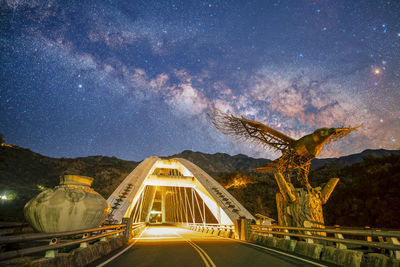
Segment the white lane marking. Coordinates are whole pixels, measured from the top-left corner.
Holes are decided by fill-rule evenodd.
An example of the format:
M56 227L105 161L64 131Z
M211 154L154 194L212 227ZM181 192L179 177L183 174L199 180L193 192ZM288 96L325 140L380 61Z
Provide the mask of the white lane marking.
M243 241L235 239L211 235L214 237L216 237L220 239L226 239L224 240L234 241L242 243L247 244L260 248L274 252L280 254L293 258L318 266L323 267L327 267L327 265L325 265L318 263L302 258L296 256L280 251L270 248L248 242ZM191 231L193 231L192 229ZM195 230L194 232L196 232Z
M327 265L325 265L318 263L302 258L296 256L280 251L270 248L248 242L243 241L235 239L228 238L219 236L214 236L221 239L222 239L239 242L242 243L247 244L260 248L274 252L280 254L293 258L318 266L323 267L327 267Z
M203 260L206 266L209 267L211 263L211 265L212 267L216 267L216 265L214 263L205 251L198 246L198 245L194 243L189 239L184 238L183 236L177 233L174 233L179 236L188 243L196 250ZM206 258L207 258L209 262L207 262Z
M97 266L97 267L101 267L107 264L124 253L134 245L136 244L136 243L140 238L145 231L146 231L147 227L142 231L142 232L139 237L138 239L137 239L131 244L123 250L118 253L112 257L102 263L98 265Z

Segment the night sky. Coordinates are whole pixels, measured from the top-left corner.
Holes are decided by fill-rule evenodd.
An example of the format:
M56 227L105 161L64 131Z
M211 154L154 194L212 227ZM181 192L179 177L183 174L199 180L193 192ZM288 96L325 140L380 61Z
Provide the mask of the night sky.
M216 108L229 113L262 122L297 139L319 127L362 126L357 132L325 148L320 156L327 157L347 155L370 148L400 149L400 1L334 0L242 1L80 1L0 0L0 132L4 134L5 141L51 157L73 157L93 155L114 156L130 160L141 160L152 155L167 156L187 149L209 153L221 152L271 158L280 156L245 143L238 143L217 131L206 116L210 108Z

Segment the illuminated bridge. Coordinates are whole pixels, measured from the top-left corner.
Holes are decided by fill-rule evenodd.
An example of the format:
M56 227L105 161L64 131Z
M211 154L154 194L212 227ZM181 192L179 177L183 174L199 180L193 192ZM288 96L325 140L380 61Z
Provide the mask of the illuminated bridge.
M196 165L182 158L164 160L157 157L149 157L133 170L117 188L108 199L111 209L109 220L116 223L121 222L123 218L128 219L132 222L161 223L175 224L179 223L192 224L200 223L205 224L234 225L235 221L241 218L255 219L239 202L216 181Z
M131 224L146 222L147 226L141 234L132 238L128 246L114 255L101 259L92 265L126 266L180 266L265 266L266 262L271 266L293 266L306 265L315 266L312 261L244 242L233 239L235 234L240 238L238 229L240 222L255 222L255 218L224 188L204 171L194 164L182 158L168 159L163 159L156 157L149 157L130 173L108 199L111 209L109 222Z

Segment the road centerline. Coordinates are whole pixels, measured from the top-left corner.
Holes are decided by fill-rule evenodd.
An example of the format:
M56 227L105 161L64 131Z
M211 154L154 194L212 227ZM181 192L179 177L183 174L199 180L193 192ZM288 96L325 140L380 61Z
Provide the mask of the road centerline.
M200 247L192 241L189 239L184 238L183 236L177 233L175 234L179 236L188 243L199 253L205 264L208 267L211 265L212 267L216 267L215 263L212 260L206 252Z

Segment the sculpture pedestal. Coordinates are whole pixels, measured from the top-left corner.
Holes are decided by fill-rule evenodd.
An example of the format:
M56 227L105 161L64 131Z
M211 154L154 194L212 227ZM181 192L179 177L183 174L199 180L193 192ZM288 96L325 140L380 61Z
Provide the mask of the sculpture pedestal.
M326 203L339 180L338 178L331 178L324 188L319 187L307 189L303 188L294 188L290 182L288 184L281 173L273 173L278 184L280 191L281 192L276 194L276 198L278 215L278 221L280 226L299 227L323 228L324 226L323 212L322 205Z

